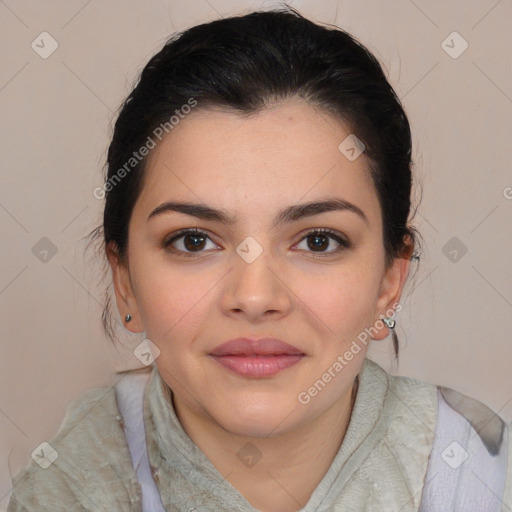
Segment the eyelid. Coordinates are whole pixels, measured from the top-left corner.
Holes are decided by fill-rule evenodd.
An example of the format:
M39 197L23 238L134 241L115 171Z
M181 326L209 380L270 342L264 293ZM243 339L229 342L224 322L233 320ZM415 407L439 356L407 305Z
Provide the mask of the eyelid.
M335 238L339 238L343 243L350 244L348 237L342 233L334 229L328 228L309 228L302 233L301 234L301 240L307 236L311 234L318 233L329 235Z

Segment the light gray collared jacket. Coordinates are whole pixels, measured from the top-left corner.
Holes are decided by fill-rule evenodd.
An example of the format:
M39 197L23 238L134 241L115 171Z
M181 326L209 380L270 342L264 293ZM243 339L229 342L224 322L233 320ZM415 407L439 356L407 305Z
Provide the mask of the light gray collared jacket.
M512 512L512 428L483 404L454 391L410 378L390 375L374 362L366 358L359 376L359 386L350 421L343 441L329 469L301 511L388 512ZM223 477L183 430L172 405L171 392L154 366L123 375L116 386L95 388L80 395L69 405L64 419L57 433L48 443L58 456L49 457L45 468L33 460L14 477L8 512L63 511L69 512L160 511L201 512L205 511L257 512L233 486Z

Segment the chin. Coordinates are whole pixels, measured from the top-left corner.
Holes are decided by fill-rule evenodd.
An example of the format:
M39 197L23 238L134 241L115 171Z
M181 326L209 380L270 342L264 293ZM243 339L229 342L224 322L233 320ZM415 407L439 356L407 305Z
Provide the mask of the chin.
M228 410L220 411L216 412L212 411L212 416L217 423L227 431L235 435L245 437L264 438L275 437L293 428L298 418L298 414L301 410L298 403L292 405L288 402L283 402L266 400L260 403L252 399L251 403L240 404L235 401L229 401L230 406Z
M260 418L256 421L250 418L246 421L242 418L233 418L231 422L229 419L225 423L221 423L221 426L227 431L236 436L247 438L266 439L277 437L288 431L288 427L283 429L283 425L273 419L265 418Z

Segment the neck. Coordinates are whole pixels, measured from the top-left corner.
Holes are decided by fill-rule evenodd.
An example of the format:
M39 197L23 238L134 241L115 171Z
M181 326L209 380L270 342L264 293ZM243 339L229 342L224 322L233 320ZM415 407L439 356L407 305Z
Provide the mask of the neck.
M349 423L358 387L358 377L333 405L312 421L293 430L271 437L258 438L241 436L228 431L218 424L190 409L175 394L171 395L177 417L186 433L216 468L234 488L238 490L253 507L266 512L288 512L302 509L328 470L340 448Z

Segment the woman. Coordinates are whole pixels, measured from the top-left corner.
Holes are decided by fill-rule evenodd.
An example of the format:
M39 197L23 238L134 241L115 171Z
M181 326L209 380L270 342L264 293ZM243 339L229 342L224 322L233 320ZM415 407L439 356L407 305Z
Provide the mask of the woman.
M397 357L399 344L393 329L418 236L408 223L411 189L411 136L407 117L375 58L348 34L336 28L320 27L288 9L219 20L192 28L170 40L145 66L139 82L120 110L108 154L108 175L97 196L105 196L104 224L93 235L101 234L112 275L118 309L128 330L148 337L134 351L149 371L126 373L114 388L95 388L73 401L56 436L44 446L38 458L16 476L9 510L280 511L386 511L511 510L511 482L506 480L510 446L508 425L487 407L455 391L404 377L394 377L365 357L370 340L382 340L392 333Z

